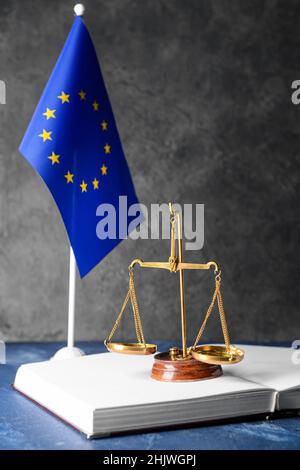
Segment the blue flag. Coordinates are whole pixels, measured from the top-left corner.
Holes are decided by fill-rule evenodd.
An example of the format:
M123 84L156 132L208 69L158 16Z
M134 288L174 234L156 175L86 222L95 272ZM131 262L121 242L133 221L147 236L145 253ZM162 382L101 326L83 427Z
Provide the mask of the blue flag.
M127 196L127 205L139 204L125 157L94 47L84 22L80 17L76 17L73 26L20 146L20 151L40 175L48 187L58 207L65 224L81 276L85 275L113 249L121 240L118 235L118 229L115 237L99 239L95 229L100 218L96 211L100 204L110 204L115 207L117 228L119 224L119 196ZM126 218L126 231L135 229L134 216Z

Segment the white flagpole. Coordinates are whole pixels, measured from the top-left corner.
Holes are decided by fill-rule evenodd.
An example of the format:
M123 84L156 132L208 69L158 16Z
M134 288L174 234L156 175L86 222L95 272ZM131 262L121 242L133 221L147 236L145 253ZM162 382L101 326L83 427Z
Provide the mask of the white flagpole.
M67 342L67 346L62 348L56 352L52 359L65 359L83 356L84 352L75 346L75 310L76 288L76 262L74 254L72 247L70 247L69 279L69 288L68 311L68 327Z
M83 356L84 352L78 348L75 347L75 310L76 288L76 262L73 250L70 245L70 253L69 276L69 289L68 312L68 325L67 346L62 348L56 352L52 359L65 359ZM80 4L76 4L74 7L74 11L77 16L83 16L85 9L84 5Z
M70 245L70 256L69 279L69 291L68 314L68 329L67 348L74 348L75 338L75 308L76 286L76 262L73 250Z

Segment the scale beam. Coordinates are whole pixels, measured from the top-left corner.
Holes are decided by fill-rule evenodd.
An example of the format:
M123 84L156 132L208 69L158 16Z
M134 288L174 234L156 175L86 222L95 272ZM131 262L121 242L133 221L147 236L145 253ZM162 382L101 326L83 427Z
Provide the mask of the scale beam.
M217 263L213 261L206 263L192 263L180 262L177 258L173 258L172 261L160 262L155 261L151 262L142 260L138 258L133 260L129 267L130 269L134 268L136 264L143 268L165 269L172 272L176 272L182 270L208 270L212 267L214 267L214 272L217 273L220 269Z

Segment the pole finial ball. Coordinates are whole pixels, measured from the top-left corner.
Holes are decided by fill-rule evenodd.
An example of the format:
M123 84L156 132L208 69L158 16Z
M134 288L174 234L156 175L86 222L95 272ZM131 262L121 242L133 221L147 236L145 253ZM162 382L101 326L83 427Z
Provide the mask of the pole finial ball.
M74 11L77 16L83 16L85 9L84 5L82 4L76 4L74 7Z

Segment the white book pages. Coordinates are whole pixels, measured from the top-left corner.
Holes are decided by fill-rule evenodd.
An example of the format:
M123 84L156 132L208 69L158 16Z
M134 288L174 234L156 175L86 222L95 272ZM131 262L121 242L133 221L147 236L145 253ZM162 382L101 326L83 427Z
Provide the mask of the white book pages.
M243 361L237 365L224 367L225 372L232 377L242 377L247 380L272 388L280 392L286 390L300 387L300 364L293 363L292 358L293 349L289 348L285 348L261 346L246 346L242 345L240 346L245 352L245 357Z
M166 402L196 398L205 398L213 396L262 389L262 385L249 382L238 376L229 374L226 370L223 376L215 379L201 381L176 383L155 381L150 376L153 360L153 356L130 356L111 353L84 356L79 358L58 361L50 361L22 366L17 375L16 382L20 382L23 370L29 367L32 382L35 377L40 381L46 381L50 387L63 389L65 394L73 397L77 402L81 402L93 409L102 409L162 402Z
M169 383L154 381L150 376L153 360L152 356L127 356L108 353L58 361L49 361L21 366L16 375L15 388L77 428L89 435L152 427L171 424L180 424L204 420L219 419L259 413L266 413L274 410L276 393L270 388L231 374L225 370L224 375L219 378L195 382Z

